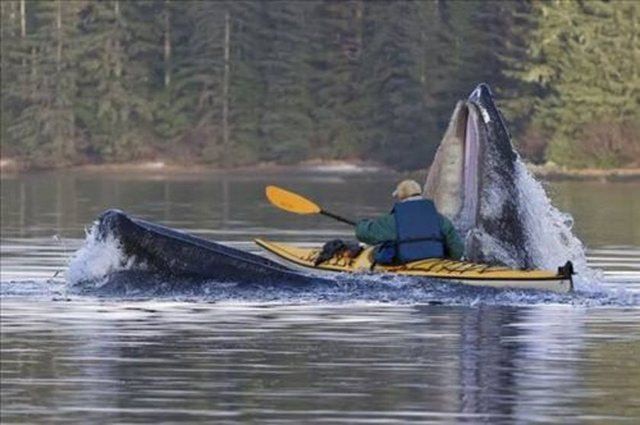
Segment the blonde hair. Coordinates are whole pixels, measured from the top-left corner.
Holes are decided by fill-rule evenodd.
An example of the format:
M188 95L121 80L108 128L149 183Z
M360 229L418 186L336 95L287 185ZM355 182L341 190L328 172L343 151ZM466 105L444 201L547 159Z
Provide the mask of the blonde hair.
M395 190L391 195L401 200L414 196L422 195L422 189L419 183L414 180L402 180L397 186Z

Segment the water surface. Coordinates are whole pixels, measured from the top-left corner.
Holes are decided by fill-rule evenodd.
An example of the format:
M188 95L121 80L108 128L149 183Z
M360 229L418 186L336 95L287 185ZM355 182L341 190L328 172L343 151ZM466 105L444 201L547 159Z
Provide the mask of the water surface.
M292 241L319 242L335 237L349 237L350 228L324 218L289 215L270 206L263 197L264 184L276 183L311 195L328 209L355 218L386 211L396 176L375 174L309 174L256 176L251 174L117 175L57 172L3 178L1 192L1 417L2 423L138 423L161 422L267 423L548 422L587 423L632 423L640 419L640 183L557 182L547 187L557 207L574 215L576 232L586 245L590 265L602 270L602 278L569 297L475 291L425 294L420 288L392 287L384 291L347 288L334 292L226 295L224 291L205 299L175 297L151 300L99 299L67 293L63 278L68 256L83 242L84 230L101 210L115 206L142 217L253 251L251 239L257 235Z

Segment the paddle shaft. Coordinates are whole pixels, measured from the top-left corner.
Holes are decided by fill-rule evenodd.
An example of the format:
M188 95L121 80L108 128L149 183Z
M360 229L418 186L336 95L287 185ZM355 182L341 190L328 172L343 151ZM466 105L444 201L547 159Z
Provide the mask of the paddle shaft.
M323 215L353 226L357 225L356 224L355 222L335 214L326 211L322 209L319 213Z

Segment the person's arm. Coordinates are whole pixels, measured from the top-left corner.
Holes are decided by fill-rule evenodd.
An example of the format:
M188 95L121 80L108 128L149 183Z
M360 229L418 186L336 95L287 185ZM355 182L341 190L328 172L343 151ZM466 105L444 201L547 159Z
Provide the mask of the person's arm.
M464 245L451 221L447 217L440 215L440 219L442 232L444 237L444 243L447 257L453 259L458 260L462 258L464 254Z
M396 239L395 220L392 214L388 214L374 219L366 219L358 221L356 225L355 234L357 239L365 244L374 245L388 241L392 241Z

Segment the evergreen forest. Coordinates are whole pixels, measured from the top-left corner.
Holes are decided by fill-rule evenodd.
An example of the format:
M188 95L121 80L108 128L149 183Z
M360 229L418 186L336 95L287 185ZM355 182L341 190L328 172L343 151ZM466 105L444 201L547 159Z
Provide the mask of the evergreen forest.
M343 0L273 1L85 0L1 1L1 156L17 158L33 167L56 167L87 163L110 163L160 159L186 164L199 162L218 167L232 167L267 162L290 164L309 159L372 160L398 169L424 168L433 156L457 100L465 98L478 82L488 82L496 95L521 153L534 163L548 162L574 167L611 167L640 166L640 2L632 0L473 1L453 0L394 1Z

